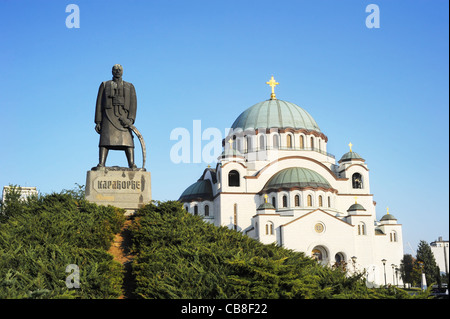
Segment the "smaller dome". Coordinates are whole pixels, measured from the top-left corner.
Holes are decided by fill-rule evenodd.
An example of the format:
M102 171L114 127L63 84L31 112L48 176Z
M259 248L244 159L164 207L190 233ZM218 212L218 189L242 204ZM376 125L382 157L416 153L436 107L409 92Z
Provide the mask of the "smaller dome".
M351 151L349 151L343 155L339 161L339 162L346 161L350 161L355 159L358 160L364 160L358 153Z
M296 167L291 168L287 168L280 171L271 177L262 190L265 192L278 189L301 188L311 187L314 188L320 188L331 189L331 186L325 178L316 172L312 170L306 168Z
M270 209L275 210L275 207L271 204L266 202L262 204L256 209L259 210L263 210Z
M208 180L200 180L193 184L188 187L182 194L178 200L184 202L193 201L212 200L213 198L212 186L210 180L206 179Z
M384 215L381 219L381 221L393 220L397 220L397 218L396 218L391 214L388 214Z
M366 211L366 209L360 204L356 203L352 205L351 205L347 211L347 212L356 211Z

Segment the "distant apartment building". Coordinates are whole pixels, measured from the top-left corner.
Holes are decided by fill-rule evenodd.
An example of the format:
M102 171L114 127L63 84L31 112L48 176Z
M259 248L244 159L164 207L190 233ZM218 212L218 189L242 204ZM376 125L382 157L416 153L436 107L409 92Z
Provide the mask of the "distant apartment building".
M439 237L438 240L430 243L431 249L434 255L436 262L439 267L441 272L449 273L449 269L448 271L449 263L449 241L447 240L443 240L442 237Z
M20 199L24 200L28 197L34 195L38 195L38 191L37 191L36 187L25 187L17 186L17 188L20 192L21 196L20 195ZM3 200L4 202L6 194L13 188L10 186L4 186L3 188L2 197L2 202Z

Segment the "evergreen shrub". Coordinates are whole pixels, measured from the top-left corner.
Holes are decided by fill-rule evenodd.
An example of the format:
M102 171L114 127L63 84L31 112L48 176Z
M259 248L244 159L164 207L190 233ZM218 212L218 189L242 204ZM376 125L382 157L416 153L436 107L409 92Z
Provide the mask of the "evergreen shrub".
M133 249L136 256L133 265L133 270L136 280L136 294L142 298L186 298L190 299L205 298L299 298L409 298L408 294L398 288L384 289L371 289L367 288L361 274L350 276L340 268L325 267L318 264L315 260L297 252L273 245L265 245L237 231L222 227L218 227L204 221L201 217L192 215L185 211L180 203L176 201L152 203L139 210L132 229Z
M120 295L123 276L122 266L107 253L115 234L120 231L125 219L123 210L112 207L97 206L67 192L53 194L21 200L12 192L12 196L6 196L0 219L0 299L13 298L116 298ZM66 267L71 264L78 265L80 273L80 288L67 288L65 279L71 274L66 271Z

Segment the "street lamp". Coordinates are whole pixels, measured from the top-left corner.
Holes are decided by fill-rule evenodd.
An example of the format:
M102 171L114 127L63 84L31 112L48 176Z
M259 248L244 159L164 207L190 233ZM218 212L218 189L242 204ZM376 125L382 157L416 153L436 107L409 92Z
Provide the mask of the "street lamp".
M391 264L392 270L393 279L393 283L391 284L395 285L395 269L396 265L395 264Z
M399 286L398 279L398 274L400 269L399 268L395 268L396 273L397 287Z
M387 260L385 259L380 260L382 261L384 269L384 274L385 286L387 285L386 276L386 270L385 265Z

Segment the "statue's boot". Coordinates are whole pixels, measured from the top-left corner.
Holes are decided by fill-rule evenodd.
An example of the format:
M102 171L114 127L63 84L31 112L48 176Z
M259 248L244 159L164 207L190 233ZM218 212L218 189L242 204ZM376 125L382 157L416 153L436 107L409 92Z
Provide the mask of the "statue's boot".
M130 148L125 149L125 151L127 158L129 168L137 168L137 167L134 162L134 148L128 147Z
M97 167L105 167L106 160L108 153L109 150L105 147L99 147L99 165L98 163Z

